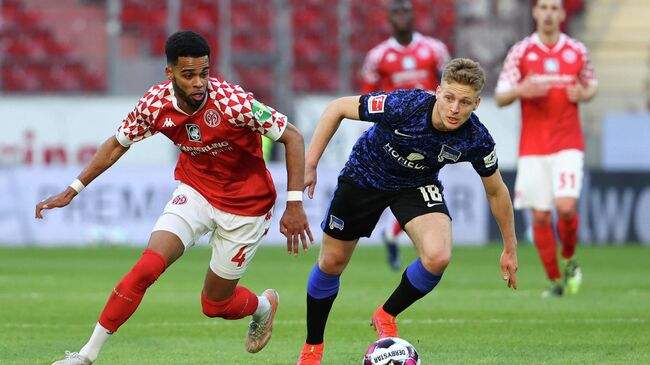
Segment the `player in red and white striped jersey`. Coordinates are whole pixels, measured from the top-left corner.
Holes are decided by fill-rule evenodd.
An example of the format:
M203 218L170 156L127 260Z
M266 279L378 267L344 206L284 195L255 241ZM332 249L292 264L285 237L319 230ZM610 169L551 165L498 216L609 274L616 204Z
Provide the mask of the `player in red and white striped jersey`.
M532 208L534 239L551 285L544 295L560 296L564 292L576 293L581 282L581 272L574 257L578 228L577 201L581 189L583 170L584 139L580 124L578 104L592 99L597 91L597 82L587 48L583 44L560 31L560 26L565 17L562 0L538 0L532 12L537 25L536 32L514 45L507 55L498 81L495 98L500 107L521 99L522 122L517 176L515 186L515 209ZM562 247L562 255L565 260L564 281L559 268L556 250L556 243L552 223L552 211L554 207L558 217L557 228Z
M304 169L304 143L300 132L288 122L285 116L260 102L240 87L210 76L209 47L205 39L191 31L174 33L166 42L168 81L154 86L142 97L135 108L120 125L115 136L110 137L75 182L63 192L44 200L36 206L35 216L42 219L42 210L66 206L87 185L112 165L135 143L158 133L165 134L181 151L174 173L179 185L153 228L147 248L140 259L113 290L88 343L78 352L67 352L66 357L53 364L58 365L86 365L94 362L107 339L135 312L146 291L168 267L207 233L211 233L210 243L213 252L200 298L204 314L209 317L218 317L230 320L252 316L246 341L246 349L250 352L260 351L270 339L273 319L278 306L278 293L270 288L259 297L243 286L237 285L269 228L276 197L274 185L263 159L261 135L285 144L289 194L286 209L280 221L280 230L287 238L287 249L297 255L300 243L307 250L307 238L313 240L302 204Z
M443 70L450 57L447 46L440 40L415 32L413 24L415 16L411 2L407 0L393 0L389 7L389 20L393 32L393 36L371 49L366 56L361 72L362 82L362 93L368 93L376 91L392 91L398 89L422 89L434 91L440 83L440 79ZM397 271L402 267L397 242L397 238L402 231L400 224L395 220L391 226L384 230L383 239L387 249L389 266Z

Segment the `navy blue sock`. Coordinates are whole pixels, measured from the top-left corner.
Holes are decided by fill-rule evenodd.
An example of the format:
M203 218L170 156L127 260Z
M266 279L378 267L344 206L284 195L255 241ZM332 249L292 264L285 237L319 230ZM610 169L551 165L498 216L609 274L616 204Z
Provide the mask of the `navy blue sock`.
M443 274L438 275L428 272L424 267L419 259L418 259L410 264L404 272L400 283L383 306L385 312L393 316L397 316L416 301L423 297L435 288Z
M324 331L328 316L339 289L340 283L340 275L330 275L322 272L319 268L317 263L311 273L309 278L307 290L307 336L306 343L311 344L318 344L323 343Z

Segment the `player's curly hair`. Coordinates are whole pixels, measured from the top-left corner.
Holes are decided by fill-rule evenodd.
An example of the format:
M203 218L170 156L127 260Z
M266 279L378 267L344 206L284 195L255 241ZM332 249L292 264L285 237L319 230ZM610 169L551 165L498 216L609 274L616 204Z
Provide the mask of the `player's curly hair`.
M206 39L197 33L192 31L180 31L171 35L167 40L165 46L165 51L168 65L176 65L179 57L191 57L196 58L210 55L210 47Z
M476 91L480 93L485 83L485 72L479 63L467 58L456 58L447 63L443 72L442 80L448 83L452 83L453 82L472 87Z

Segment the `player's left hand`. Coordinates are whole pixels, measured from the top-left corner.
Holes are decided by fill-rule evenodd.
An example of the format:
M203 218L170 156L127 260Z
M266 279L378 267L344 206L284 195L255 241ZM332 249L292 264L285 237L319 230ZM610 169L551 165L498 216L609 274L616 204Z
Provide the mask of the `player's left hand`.
M314 244L314 239L310 229L308 221L301 201L287 201L287 207L280 221L280 231L287 239L287 249L289 254L298 255L299 248L299 244L302 243L302 247L304 251L308 250L307 239L307 235L312 245Z
M512 287L513 289L517 289L516 272L518 268L517 257L516 251L508 251L504 250L501 255L500 259L500 263L502 275L502 279L508 282L508 288Z
M567 86L566 90L569 101L573 103L577 103L582 101L585 88L583 87L581 82L577 79L574 83Z

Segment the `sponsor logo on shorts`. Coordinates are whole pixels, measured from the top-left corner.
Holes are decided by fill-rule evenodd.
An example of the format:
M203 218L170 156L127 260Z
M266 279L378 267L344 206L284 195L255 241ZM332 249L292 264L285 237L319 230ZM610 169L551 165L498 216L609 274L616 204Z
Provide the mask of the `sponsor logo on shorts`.
M446 145L443 145L440 152L438 156L438 162L442 162L446 159L447 159L457 163L460 158L462 153L461 152L450 147Z
M330 215L329 227L331 230L336 229L338 229L342 231L344 228L344 221L337 217L333 215Z
M213 109L210 109L205 112L203 117L205 122L207 126L212 128L216 127L220 124L221 120L221 117L217 111Z
M368 113L372 114L379 113L383 113L384 111L385 100L387 96L388 95L382 94L384 95L379 95L370 97L368 100Z
M177 205L181 205L186 203L188 199L187 198L186 196L181 194L182 195L175 196L172 201L172 204Z

